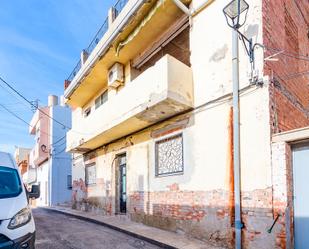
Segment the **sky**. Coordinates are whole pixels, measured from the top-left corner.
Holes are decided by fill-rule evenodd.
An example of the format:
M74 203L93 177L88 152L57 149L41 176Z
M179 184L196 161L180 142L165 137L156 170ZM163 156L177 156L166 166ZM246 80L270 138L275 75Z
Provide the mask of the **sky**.
M18 0L2 1L0 11L0 76L30 100L39 100L39 106L47 105L48 94L62 95L64 82L75 66L79 59L81 50L87 47L106 17L109 7L113 5L115 0ZM34 144L34 138L28 132L29 126L4 110L3 106L29 123L33 115L30 105L7 89L4 84L0 81L0 151L14 152L15 146L31 148Z

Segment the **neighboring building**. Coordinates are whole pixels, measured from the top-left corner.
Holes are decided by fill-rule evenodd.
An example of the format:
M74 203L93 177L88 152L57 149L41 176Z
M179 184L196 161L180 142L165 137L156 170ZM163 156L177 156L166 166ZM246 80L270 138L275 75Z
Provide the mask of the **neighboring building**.
M29 154L31 150L32 149L27 148L17 147L15 150L14 157L19 169L22 176L24 179L24 175L27 173L29 166Z
M39 184L41 192L40 198L36 200L36 205L41 206L48 206L55 205L71 201L71 155L65 152L66 144L66 135L67 127L71 127L71 109L62 103L59 105L57 96L50 95L48 98L48 106L39 108L35 113L31 121L29 129L30 134L35 136L35 145L30 154L30 163L35 170L35 178L33 175L29 176L29 184L32 183Z
M222 13L227 1L182 0L191 10L192 15L189 19L175 4L173 0L131 0L117 2L98 34L88 48L82 52L80 62L65 83L65 96L72 109L72 130L67 133L67 150L74 154L73 167L73 208L98 212L103 215L126 214L131 220L177 232L229 248L234 248L234 220L233 119L231 101L232 83L231 32ZM302 145L303 156L294 165L291 160L292 153L298 153L299 149L289 142L309 140L309 121L308 76L304 73L308 68L309 42L308 38L309 8L308 1L251 0L246 25L239 30L256 43L263 44L267 50L257 46L255 52L256 84L250 84L250 63L245 51L240 44L240 88L241 192L243 248L290 248L303 242L309 249L309 242L301 231L309 226L309 219L299 219L299 203L293 199L293 194L299 196L304 187L308 189L309 173L304 166L309 161L307 144ZM302 167L303 179L292 177L293 168ZM309 202L309 196L303 192L302 206ZM202 9L195 10L202 2L207 2ZM291 131L299 128L303 130Z

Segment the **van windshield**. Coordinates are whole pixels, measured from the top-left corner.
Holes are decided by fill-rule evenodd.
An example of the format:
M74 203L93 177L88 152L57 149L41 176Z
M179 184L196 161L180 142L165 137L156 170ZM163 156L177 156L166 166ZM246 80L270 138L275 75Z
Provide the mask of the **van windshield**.
M22 191L22 187L17 170L11 168L5 167L0 166L0 199L15 197L19 195Z

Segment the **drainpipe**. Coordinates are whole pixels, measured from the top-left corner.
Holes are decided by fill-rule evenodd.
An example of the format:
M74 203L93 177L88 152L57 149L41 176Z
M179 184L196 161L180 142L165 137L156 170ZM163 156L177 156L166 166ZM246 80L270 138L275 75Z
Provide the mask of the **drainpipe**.
M186 15L191 16L191 12L189 8L186 8L188 7L181 2L183 1L177 0L173 0L173 1L177 7L179 7Z
M194 16L196 14L201 10L211 3L212 2L215 0L207 0L200 4L197 8L191 9L190 9L185 5L183 4L181 0L173 0L173 1L177 7L179 7L184 13L190 17Z
M234 167L234 190L235 212L235 249L241 249L241 232L242 228L241 213L241 207L240 202L241 204L240 193L240 137L239 114L239 48L238 35L237 31L233 29L232 38L232 58L233 80L233 143L234 151L233 149Z

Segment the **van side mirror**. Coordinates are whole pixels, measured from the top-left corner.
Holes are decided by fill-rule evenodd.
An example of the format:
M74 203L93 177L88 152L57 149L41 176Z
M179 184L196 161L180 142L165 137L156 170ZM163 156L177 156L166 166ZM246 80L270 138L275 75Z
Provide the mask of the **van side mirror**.
M38 185L32 185L31 191L29 193L28 191L28 196L31 200L32 198L36 199L40 197L40 186Z

